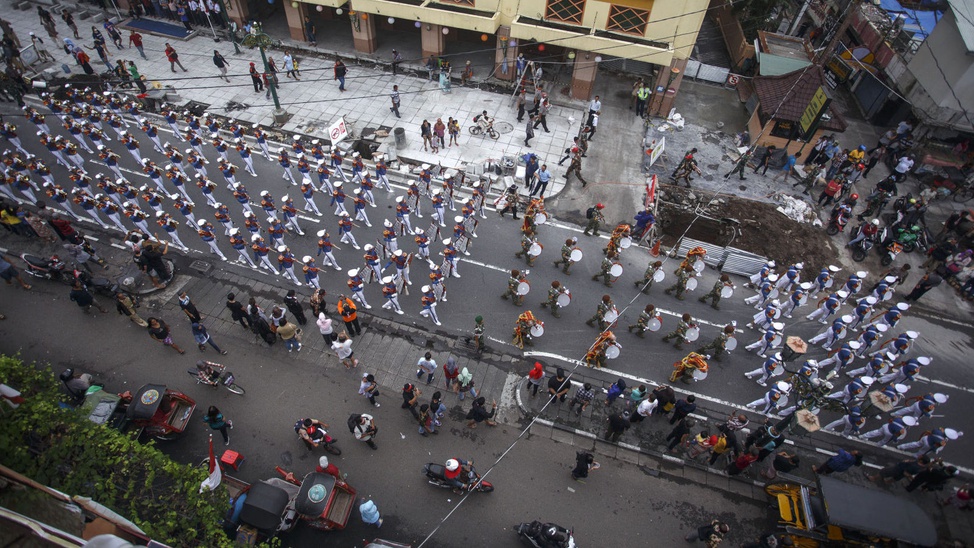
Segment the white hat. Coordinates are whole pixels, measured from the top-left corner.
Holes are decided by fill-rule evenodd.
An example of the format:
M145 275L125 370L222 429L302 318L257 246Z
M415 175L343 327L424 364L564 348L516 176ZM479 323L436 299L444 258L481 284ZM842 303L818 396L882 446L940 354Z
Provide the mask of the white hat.
M277 151L277 152L281 153L279 152L285 152L285 148L283 147L279 147Z
M180 195L178 193L174 193L169 195L169 198L173 200L179 199Z
M915 331L906 331L906 333L905 333L909 339L916 339L919 335L919 333Z
M97 149L99 150L103 150L107 147L104 145L98 145Z
M239 138L235 138L234 141L236 143L242 143L242 138L237 137Z
M348 212L346 211L342 211L340 215L342 217L348 217L350 216Z
M265 190L263 191L261 191L260 194L261 197L265 197L270 195L269 191Z
M201 219L197 221L198 226L202 227L206 225L207 221L205 219Z
M259 124L253 124L252 127L253 129L257 129L259 128Z
M393 281L393 277L391 276L384 276L381 281L383 284L387 284L392 282Z
M775 261L771 260L770 259L766 265L772 268L776 267L776 265Z
M145 192L148 188L148 186L146 185L141 185L143 186L139 187L139 191Z
M342 182L340 181L333 183L333 187L337 189L341 188L342 186Z
M164 169L168 171L168 170L172 170L174 166L170 163L169 163L164 166Z
M316 163L319 167L323 165L324 165L325 161L324 159L318 159Z
M783 322L774 322L773 324L772 322L772 327L777 331L784 329L785 325Z
M840 318L842 322L847 324L852 322L854 319L852 315L844 315Z
M427 163L424 163L420 165L423 170L429 170L431 167L431 165Z
M426 293L430 291L431 289L429 285L425 285L421 287L421 292Z
M432 194L434 195L438 195L442 193L442 189L437 188L432 190Z
M267 222L271 224L272 224L277 221L276 220L273 216L268 216L267 218Z
M448 246L451 245L452 241L450 238L447 238L443 240L443 244Z
M157 211L156 213L156 217L159 218L166 214L162 211ZM78 190L80 190L79 188Z
M455 216L454 220L456 223L460 223L464 220L462 216L460 215L456 215L458 216Z
M262 237L258 234L254 234L251 239L253 242L257 242Z
M856 276L860 278L865 278L868 274L868 272L866 271L859 271L855 273Z
M307 255L302 257L302 262L304 263L308 263L313 261L314 260L313 257Z
M874 305L877 301L876 297L869 296L865 298L865 302L870 306Z
M384 227L388 228L393 226L393 224L387 219L386 218L383 222Z
M835 294L841 299L845 299L848 295L849 294L845 291L839 291Z
M299 141L301 137L298 135L293 135L293 140L295 141Z
M415 235L419 235L424 234L423 228L417 227L414 229L414 233Z
M848 344L850 348L854 350L858 350L861 346L861 345L862 344L857 341L850 341L846 344Z
M287 249L287 247L283 245L282 245L277 248L278 253L279 252L282 253L286 251Z
M778 279L778 275L774 273L770 273L767 278L768 281L773 283L777 281Z
M800 270L804 268L804 266L803 262L799 262L794 265L795 267L796 268Z
M313 139L311 142L312 145L318 145L320 144L320 140L318 139Z
M240 229L235 227L231 229L230 230L230 235L236 235L240 233Z
M401 249L397 249L394 253L395 256L399 257L403 255L403 251Z
M121 205L125 208L133 207L131 206L133 205L131 201L126 201Z
M829 271L835 273L841 270L841 268L837 266L833 265L829 265L828 268Z
M320 238L324 237L326 234L327 233L325 229L322 229L315 234Z
M194 151L193 150L192 148L189 148L185 149L185 151L186 154L190 154Z
M352 155L353 158L357 158L361 156L359 152L354 152Z
M348 272L349 277L354 277L358 275L359 271L359 269L355 268L351 269L349 269Z
M910 308L910 305L906 303L897 303L896 308L902 312L904 312Z
M403 202L404 198L403 196L399 196L394 200L398 203L399 203Z
M916 361L922 366L926 366L930 364L932 360L932 358L925 356L921 356L916 358Z
M289 195L286 194L281 198L282 202L286 202L290 200Z
M298 152L296 155L297 158L300 159L304 158L304 156L305 156L303 152Z
M357 188L353 190L353 194L358 195L360 195L362 192L363 191L359 188Z
M894 276L888 276L884 278L884 281L889 284L894 282L898 279Z
M367 251L374 249L374 246L371 244L366 244L363 248Z
M804 282L799 285L799 286L801 289L806 290L810 289L812 286L813 285L809 282Z
M195 179L202 179L203 177L203 175L199 173L196 173L194 176Z

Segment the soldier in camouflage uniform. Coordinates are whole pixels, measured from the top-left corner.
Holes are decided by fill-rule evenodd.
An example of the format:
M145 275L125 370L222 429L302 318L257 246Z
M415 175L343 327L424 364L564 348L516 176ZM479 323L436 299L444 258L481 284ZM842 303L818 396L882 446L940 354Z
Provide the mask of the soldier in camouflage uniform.
M665 290L665 294L671 294L675 291L677 300L684 300L683 294L686 290L686 285L694 271L691 265L684 265L675 271L677 278L676 284Z
M634 282L634 285L638 287L643 286L641 291L645 294L648 294L654 281L653 275L663 267L662 261L656 261L649 264L645 272L642 280Z
M727 274L722 274L709 293L697 299L701 302L705 302L712 299L711 307L716 310L720 310L719 303L721 299L721 291L725 286L730 287L734 287Z
M656 310L654 305L648 304L640 314L636 324L632 324L627 327L630 333L635 329L639 330L635 333L641 338L645 338L645 332L649 330L648 324L651 319L656 318L660 318L660 314Z
M707 353L717 361L722 361L721 357L725 350L725 347L728 340L733 334L735 330L735 325L727 325L717 337L712 341L695 352L702 355Z
M567 274L570 274L569 270L572 264L574 264L570 257L575 245L576 241L574 238L570 238L565 241L565 243L561 249L561 259L553 262L554 266L563 265L562 271Z
M598 306L596 314L585 323L592 327L597 320L600 331L604 331L610 324L604 318L606 312L613 309L613 303L610 295L604 295Z
M541 307L549 308L553 316L557 318L560 317L559 309L560 307L557 302L558 297L563 293L567 292L567 288L563 287L558 280L552 282L548 292L548 296L547 300L541 303Z
M681 350L683 343L686 342L686 331L693 325L692 316L688 313L684 313L675 330L663 337L663 342L668 342L672 339L676 339L674 347Z
M606 221L601 210L604 209L604 204L599 203L591 208L592 216L588 218L588 222L583 233L587 236L598 236L600 224Z
M530 255L528 252L533 244L537 242L534 236L534 232L528 228L522 235L521 244L522 250L516 253L515 256L519 258L525 257L528 266L533 266L535 258L535 256Z
M521 281L526 281L526 276L520 271L516 269L510 270L510 276L507 285L507 291L500 297L505 300L506 300L510 297L514 305L521 306L523 302L523 296L517 293L517 289Z
M611 252L601 261L600 272L592 276L593 281L601 277L605 286L611 287L612 283L612 277L609 271L612 268L614 261L618 256L615 252Z

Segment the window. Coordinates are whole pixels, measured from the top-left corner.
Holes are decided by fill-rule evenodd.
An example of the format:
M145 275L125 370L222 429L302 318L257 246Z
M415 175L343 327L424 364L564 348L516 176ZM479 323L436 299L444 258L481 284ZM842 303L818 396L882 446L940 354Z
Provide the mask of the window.
M650 14L648 10L634 8L616 5L612 5L609 14L606 30L613 31L642 36L644 37Z
M573 24L581 24L585 5L585 0L548 0L546 11L546 18Z
M450 3L464 6L475 7L475 0L436 0L442 3Z

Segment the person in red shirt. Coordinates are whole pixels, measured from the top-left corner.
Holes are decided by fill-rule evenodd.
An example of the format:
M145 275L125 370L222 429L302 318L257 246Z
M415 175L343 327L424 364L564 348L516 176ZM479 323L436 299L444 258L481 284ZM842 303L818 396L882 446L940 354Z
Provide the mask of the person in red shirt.
M342 480L340 472L338 468L333 464L331 464L326 456L321 456L319 459L319 463L316 467L316 472L321 473L329 474L336 478L339 482Z
M142 39L142 35L134 30L130 31L129 41L130 45L133 45L139 52L142 58L148 60L144 52L143 44Z
M184 72L188 71L181 64L178 57L178 54L174 48L167 42L165 45L165 54L170 63L172 72L176 72L175 67L177 64Z
M759 451L757 447L753 447L747 452L743 453L735 460L730 463L726 469L726 473L731 476L735 476L740 474L758 459Z

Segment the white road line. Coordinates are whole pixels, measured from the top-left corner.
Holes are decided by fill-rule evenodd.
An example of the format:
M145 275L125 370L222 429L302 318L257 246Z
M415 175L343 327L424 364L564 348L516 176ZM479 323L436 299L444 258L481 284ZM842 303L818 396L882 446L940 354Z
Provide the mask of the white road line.
M699 324L708 325L716 327L723 329L725 326L730 324L730 322L722 323L717 323L711 322L697 318L694 318L694 321ZM679 313L658 307L657 306L656 310L661 313L675 317L682 317L682 313ZM745 332L741 329L736 329L736 332L742 333Z
M298 218L301 219L318 224L318 223L322 222L317 218L313 217L309 217L302 215L298 215Z
M609 369L603 368L599 370L613 377L619 377L639 383L657 385L667 384L673 388L675 392L686 394L693 394L697 399L706 401L735 409L743 410L746 406L694 392L675 386L671 383L664 383ZM835 432L819 430L819 432L845 440L851 439L859 443L870 445L876 448L906 456L913 455L911 453L897 449L893 447L883 446L858 438L847 438ZM529 351L524 352L525 357L544 357L557 359L575 365L584 365L584 362L549 352ZM957 466L958 469L968 474L974 474L974 469ZM829 455L835 454L819 448L815 448L816 451Z
M510 269L502 268L497 266L479 262L477 261L471 260L465 257L462 257L461 260L463 262L493 270L506 273L510 273Z
M917 375L915 378L922 381L956 390L970 393L974 393L974 389L969 388L933 379L927 378L923 376Z
M122 250L129 250L126 247L116 243L110 243L111 247Z

